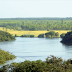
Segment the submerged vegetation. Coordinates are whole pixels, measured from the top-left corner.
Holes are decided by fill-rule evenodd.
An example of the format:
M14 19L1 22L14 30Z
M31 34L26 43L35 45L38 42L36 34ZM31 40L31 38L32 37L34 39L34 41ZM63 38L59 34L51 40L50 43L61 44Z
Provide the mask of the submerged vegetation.
M2 31L0 31L0 41L6 41L15 40L15 36L14 38L10 33Z
M61 58L56 57L51 55L51 56L46 58L46 61L39 60L35 61L29 61L27 60L23 62L19 63L11 63L11 65L9 66L10 65L2 66L4 67L0 68L1 72L5 72L7 69L7 72L9 68L11 68L11 71L14 72L72 72L72 60L70 59L66 60L68 61L63 61L63 59ZM6 66L6 70L5 68Z
M0 64L2 64L6 63L6 61L14 59L16 56L12 54L10 54L10 53L0 49Z

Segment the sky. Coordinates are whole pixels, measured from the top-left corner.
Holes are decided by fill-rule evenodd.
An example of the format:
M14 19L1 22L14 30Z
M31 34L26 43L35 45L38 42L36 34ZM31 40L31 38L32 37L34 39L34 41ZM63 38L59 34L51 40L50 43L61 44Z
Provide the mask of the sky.
M0 0L0 18L32 18L47 17L72 17L72 0Z

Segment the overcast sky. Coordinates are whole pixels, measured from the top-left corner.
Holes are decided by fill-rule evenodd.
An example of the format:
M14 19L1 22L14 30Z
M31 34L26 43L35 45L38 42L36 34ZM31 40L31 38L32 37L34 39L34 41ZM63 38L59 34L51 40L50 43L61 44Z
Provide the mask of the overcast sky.
M21 18L25 18L36 17L72 17L72 0L0 0L0 18L19 18L17 17Z

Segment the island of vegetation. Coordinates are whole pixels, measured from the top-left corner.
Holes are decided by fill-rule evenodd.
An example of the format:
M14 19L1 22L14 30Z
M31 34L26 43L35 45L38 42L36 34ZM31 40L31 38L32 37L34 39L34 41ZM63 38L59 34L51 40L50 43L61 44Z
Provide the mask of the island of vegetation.
M0 43L2 41L6 41L15 40L15 37L13 36L9 33L4 31L0 31Z
M72 31L68 32L67 32L63 38L62 36L62 41L61 42L67 45L72 45Z
M0 49L0 65L6 63L6 61L11 60L13 60L16 56L12 54L10 54L7 50L7 52L3 50Z
M9 72L9 71L10 70L10 72L68 72L72 72L72 60L70 59L66 60L68 61L63 61L63 59L61 57L59 58L52 55L48 57L47 56L46 61L39 60L35 61L29 61L27 60L23 62L19 63L11 63L10 65L6 65L1 68L0 69L1 72ZM11 71L10 69L8 68L11 68Z
M50 31L44 34L39 34L38 37L41 38L45 38L43 37L50 38L58 38L59 37L59 33L54 31Z

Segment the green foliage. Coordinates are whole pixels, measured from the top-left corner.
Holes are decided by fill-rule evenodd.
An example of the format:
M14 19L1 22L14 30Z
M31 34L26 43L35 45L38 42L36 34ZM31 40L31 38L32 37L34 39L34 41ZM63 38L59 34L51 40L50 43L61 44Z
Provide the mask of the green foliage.
M65 35L65 33L62 33L60 36L62 39Z
M34 35L30 35L30 37L34 37Z
M52 55L48 56L46 59L46 61L39 60L35 61L29 61L27 60L23 62L19 63L10 63L12 64L8 67L12 69L10 70L13 72L72 72L72 66L71 61L69 58L67 61L63 61L63 59L61 57L59 58ZM2 68L4 72L4 68L7 68L7 65Z
M72 31L68 32L67 32L64 37L63 37L61 42L65 44L66 44L70 45L68 44L72 45Z
M34 35L22 35L19 37L34 37Z
M8 18L10 19L0 19L0 27L3 27L3 31L5 26L7 28L5 29L9 29L20 30L33 30L31 31L36 30L49 30L47 31L52 30L72 30L72 18L10 18L12 19Z
M38 37L40 38L44 38L44 34L39 34Z
M18 37L20 37L16 35L18 34L15 34L15 37Z
M15 40L15 36L14 38L10 33L2 31L0 31L0 41L6 41Z
M5 51L0 49L0 64L4 64L6 61L14 59L16 56L13 56L15 55L8 53L10 52L5 52Z
M59 33L57 32L56 31L55 36L59 36Z
M51 38L51 35L46 35L46 38Z
M46 37L47 38L51 37L51 38L57 35L56 34L54 31L50 31L50 32L45 33ZM57 34L58 34L58 33L57 32Z

